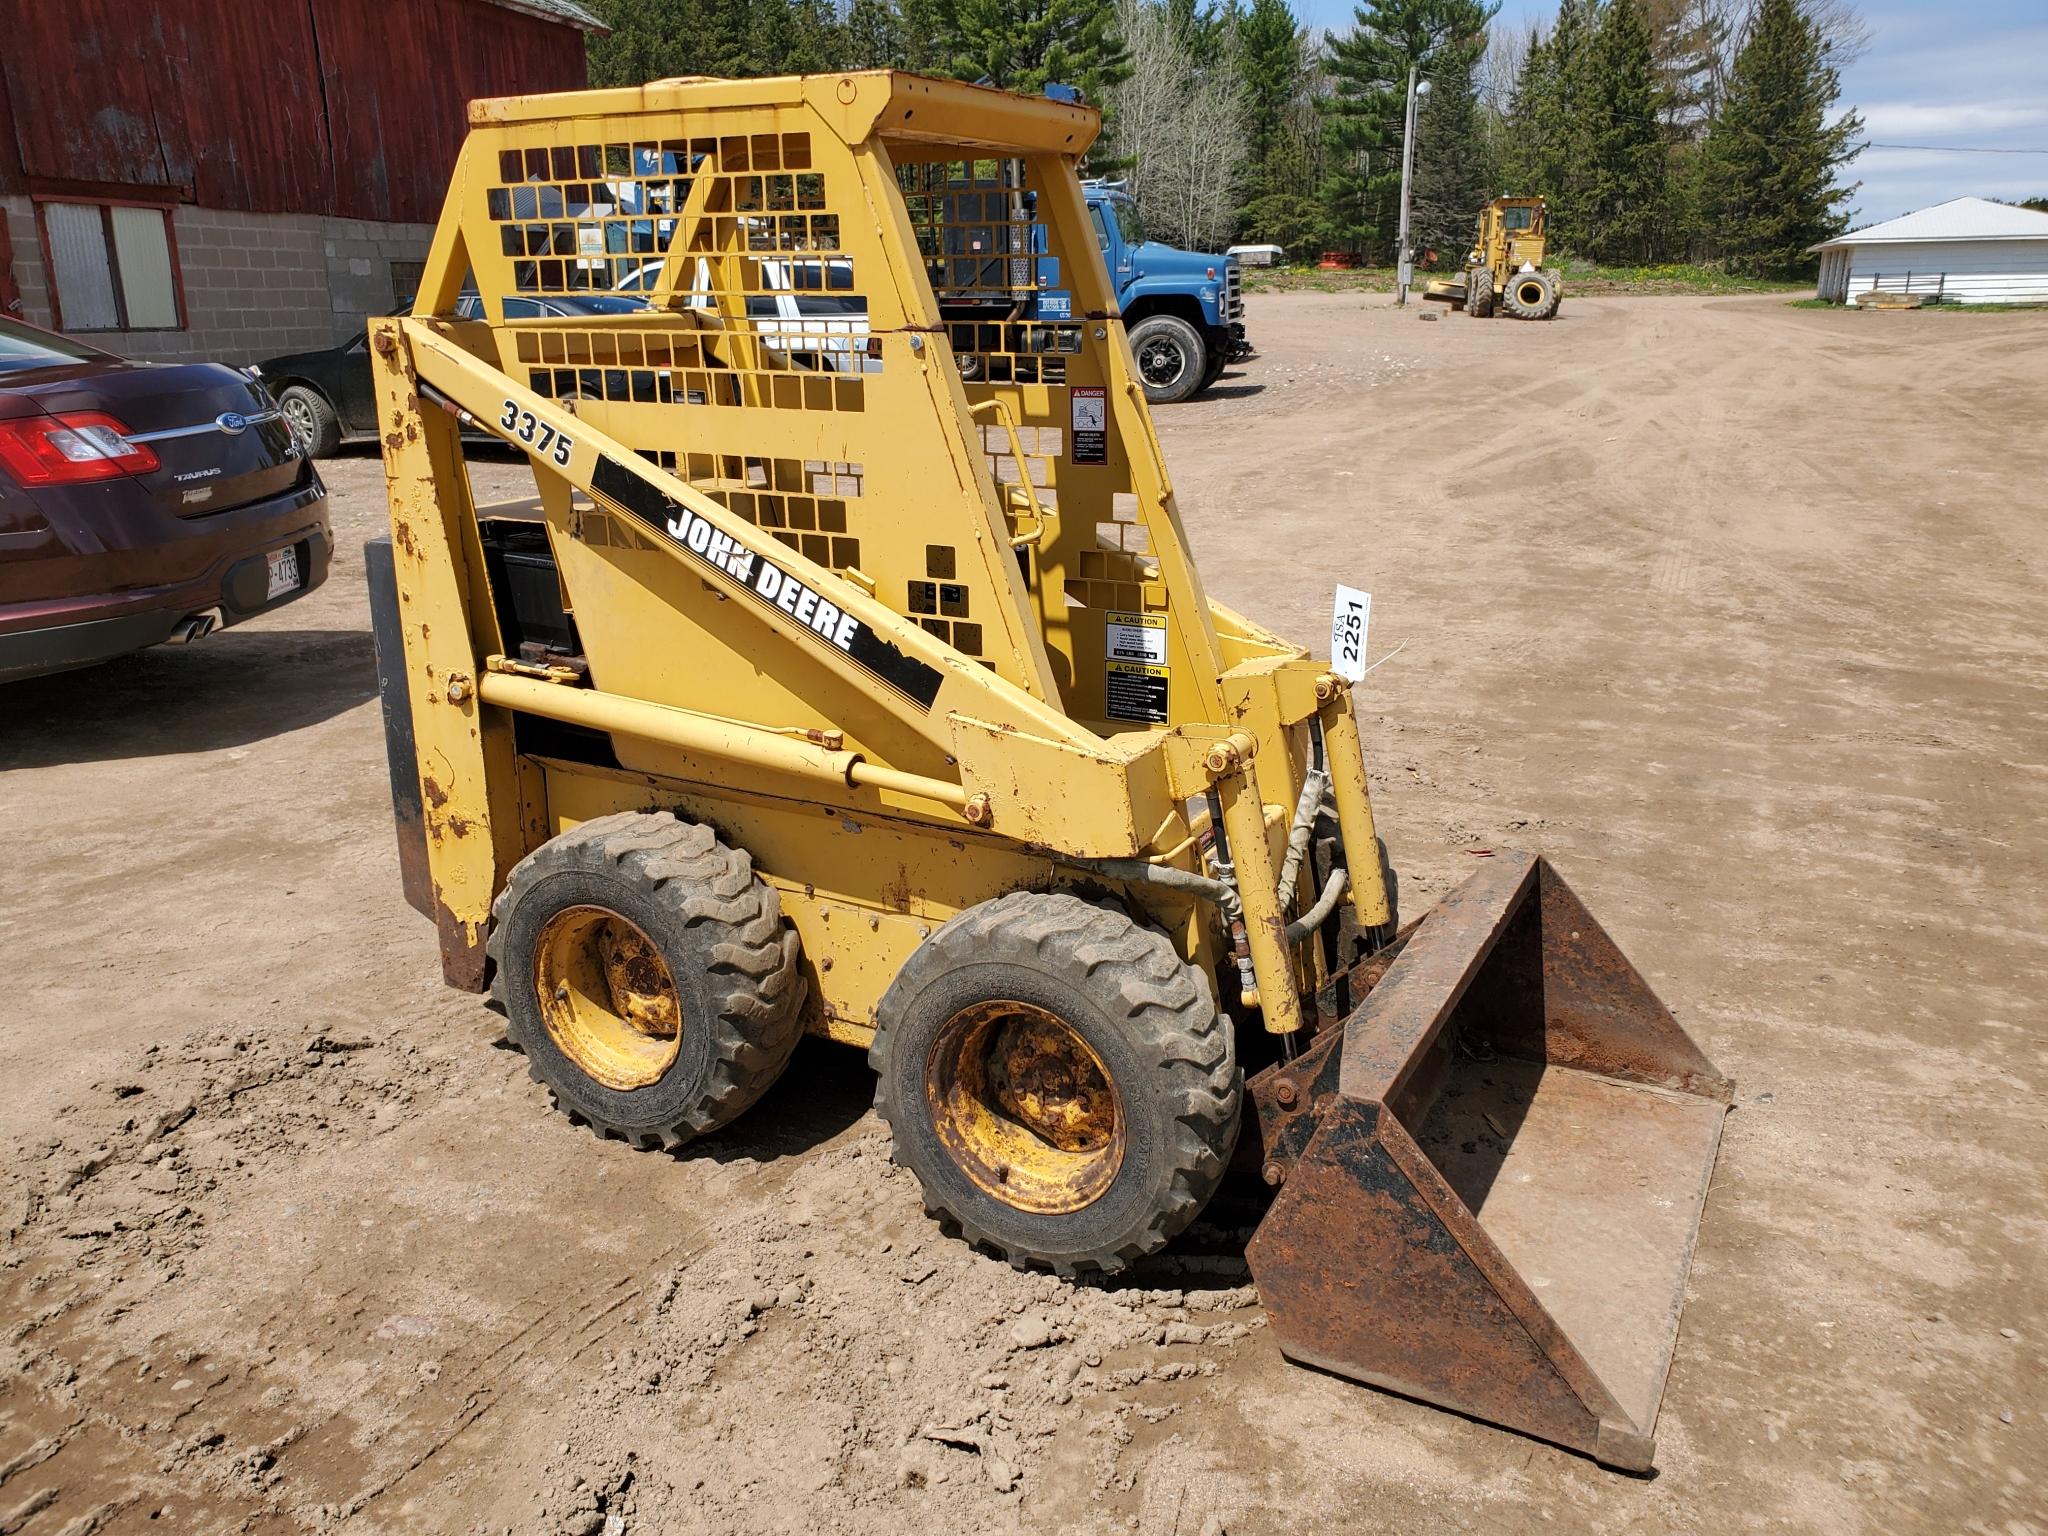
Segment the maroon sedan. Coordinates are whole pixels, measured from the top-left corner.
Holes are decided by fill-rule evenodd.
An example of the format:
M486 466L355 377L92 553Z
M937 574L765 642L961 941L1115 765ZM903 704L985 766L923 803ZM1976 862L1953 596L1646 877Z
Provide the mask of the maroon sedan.
M323 486L306 454L263 387L233 368L213 363L140 364L37 328L0 317L0 682L86 666L166 641L185 642L294 599L324 581L333 549Z

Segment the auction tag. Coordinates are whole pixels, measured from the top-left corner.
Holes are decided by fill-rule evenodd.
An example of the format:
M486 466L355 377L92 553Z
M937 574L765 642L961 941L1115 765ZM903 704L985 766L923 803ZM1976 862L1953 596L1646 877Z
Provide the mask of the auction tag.
M1336 588L1331 634L1331 656L1334 670L1353 684L1361 681L1366 670L1365 661L1371 600L1370 594L1339 583Z

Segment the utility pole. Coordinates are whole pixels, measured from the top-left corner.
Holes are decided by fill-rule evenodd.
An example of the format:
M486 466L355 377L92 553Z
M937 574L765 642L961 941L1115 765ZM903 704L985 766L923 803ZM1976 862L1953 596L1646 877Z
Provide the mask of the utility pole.
M1397 306L1405 306L1413 275L1410 245L1410 203L1419 98L1430 93L1429 81L1418 79L1418 66L1411 64L1408 85L1403 149L1397 265Z

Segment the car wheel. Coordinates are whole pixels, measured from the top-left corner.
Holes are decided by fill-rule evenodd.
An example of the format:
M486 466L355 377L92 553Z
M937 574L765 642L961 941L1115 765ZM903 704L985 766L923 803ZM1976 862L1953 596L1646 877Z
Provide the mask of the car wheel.
M322 395L307 386L291 385L282 392L278 400L280 411L294 435L313 458L331 457L338 448L341 437L340 422L333 408Z
M1191 397L1201 386L1207 366L1207 349L1199 332L1185 321L1170 315L1153 315L1139 322L1128 333L1143 390L1151 404L1178 403Z

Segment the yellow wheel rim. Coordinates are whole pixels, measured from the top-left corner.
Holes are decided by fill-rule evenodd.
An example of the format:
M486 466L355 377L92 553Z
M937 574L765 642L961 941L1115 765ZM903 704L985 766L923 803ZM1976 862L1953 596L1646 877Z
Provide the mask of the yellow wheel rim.
M1019 1210L1056 1215L1080 1210L1101 1196L1117 1176L1125 1146L1124 1118L1115 1085L1099 1055L1058 1015L1024 1002L997 999L960 1010L939 1031L928 1058L925 1080L928 1107L938 1138L969 1178L989 1195Z
M588 1076L608 1088L631 1091L659 1080L676 1060L682 1037L682 1011L672 975L657 949L637 925L609 909L588 905L567 908L553 915L542 928L534 953L534 982L545 1027L558 1048Z
M1532 309L1541 308L1546 296L1546 291L1542 284L1534 282L1525 282L1520 286L1518 296L1524 307Z

